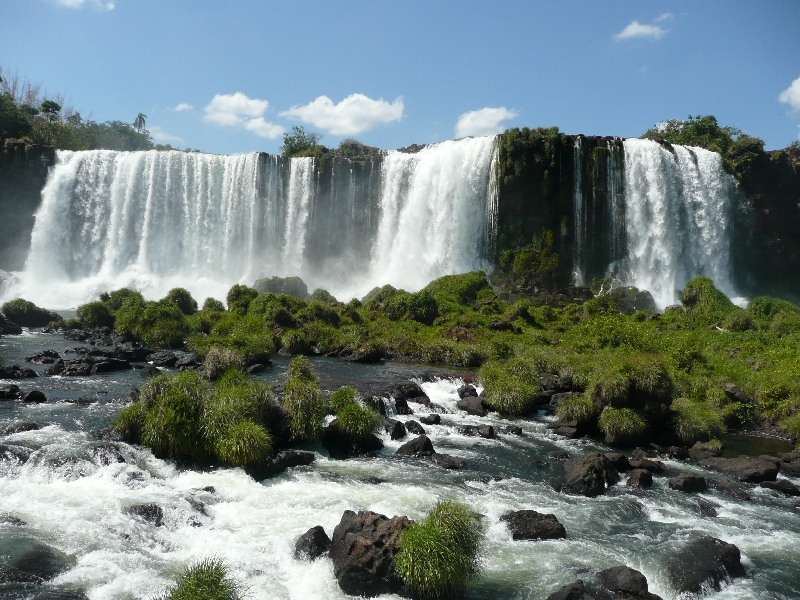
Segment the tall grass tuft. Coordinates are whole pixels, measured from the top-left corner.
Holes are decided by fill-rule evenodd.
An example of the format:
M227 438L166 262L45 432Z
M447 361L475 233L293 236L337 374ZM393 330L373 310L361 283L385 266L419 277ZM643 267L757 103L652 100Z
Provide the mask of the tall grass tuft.
M619 438L628 438L642 435L646 430L648 426L646 421L640 413L634 410L627 408L608 408L601 413L598 422L598 427L608 436Z
M706 441L722 434L726 431L723 410L709 402L692 400L687 398L678 398L672 402L671 408L675 415L673 419L673 430L685 444L690 445L698 441Z
M324 419L327 413L326 403L319 388L316 375L311 367L310 361L306 357L300 356L292 359L289 366L284 402L284 406L289 415L289 425L292 436L297 440L314 441L320 439L323 432Z
M242 588L230 575L230 569L224 562L217 558L211 557L202 560L186 568L177 580L176 585L155 599L158 600L240 600L243 596Z
M529 413L533 408L540 389L533 368L526 362L521 359L512 359L507 361L492 361L485 364L481 369L479 375L480 382L484 385L485 402L492 410L511 415L524 415Z

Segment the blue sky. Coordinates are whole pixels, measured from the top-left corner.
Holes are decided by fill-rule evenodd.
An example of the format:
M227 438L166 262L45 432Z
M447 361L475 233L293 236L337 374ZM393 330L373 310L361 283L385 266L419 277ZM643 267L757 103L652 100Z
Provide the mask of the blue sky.
M343 137L354 137L371 145L390 148L500 130L508 126L556 126L571 134L638 136L660 120L713 113L719 121L765 139L767 149L784 147L800 136L800 1L611 2L360 2L277 2L234 0L3 0L0 4L0 66L64 95L84 116L99 121L118 119L131 122L139 111L148 115L147 124L158 140L211 152L279 151L282 131L298 124L323 133L322 143L335 147Z

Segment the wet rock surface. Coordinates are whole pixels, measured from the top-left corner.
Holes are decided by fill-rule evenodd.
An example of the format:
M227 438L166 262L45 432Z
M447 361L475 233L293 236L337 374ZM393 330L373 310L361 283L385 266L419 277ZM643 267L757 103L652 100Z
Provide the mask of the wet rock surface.
M561 490L566 493L583 495L589 497L594 497L605 493L606 489L619 481L619 474L609 460L602 454L597 451L576 459L569 459L564 462L564 478Z
M671 489L682 492L691 493L704 492L707 488L706 480L703 477L689 474L681 474L673 478L669 479L668 484Z
M331 544L331 540L326 533L322 526L315 526L310 529L299 538L295 544L294 554L297 559L313 560L329 551Z
M737 577L745 575L744 567L740 564L740 550L734 545L712 537L703 537L689 543L677 554L672 558L667 567L670 579L676 590L680 593L700 593L706 585L716 589L720 589L720 584L728 577Z
M779 471L778 465L774 462L759 457L757 458L748 457L726 458L716 457L700 461L700 465L706 468L724 473L746 483L759 483L763 481L774 481Z
M566 532L564 527L553 514L543 514L533 510L521 510L506 513L500 517L501 521L507 523L508 527L512 534L512 540L541 540L562 539L566 537Z

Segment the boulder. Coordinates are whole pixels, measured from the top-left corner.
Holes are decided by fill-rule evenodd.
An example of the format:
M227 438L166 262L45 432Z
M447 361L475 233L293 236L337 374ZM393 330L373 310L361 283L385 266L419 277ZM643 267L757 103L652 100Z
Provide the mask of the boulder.
M355 439L343 432L338 425L338 419L335 419L325 427L321 441L322 446L327 450L332 458L347 458L361 456L368 453L377 451L383 448L383 444L377 436L371 435L365 438Z
M558 590L547 597L547 600L595 600L595 598L587 593L586 592L584 584L582 580L577 580L576 582L567 585Z
M21 335L23 331L22 327L6 318L1 312L0 315L0 335Z
M47 401L47 398L44 393L38 390L32 390L32 391L25 393L22 398L23 402L28 403L43 403Z
M505 434L512 435L516 435L520 436L523 435L523 431L520 426L512 425L507 425L509 426L502 427L500 431Z
M660 473L665 472L666 468L663 462L656 460L645 458L632 458L628 461L632 469L645 469L655 473Z
M326 533L322 526L314 526L296 540L294 556L299 559L314 560L329 550L331 546L331 540Z
M668 480L668 486L673 490L690 493L704 492L707 488L707 484L705 478L690 474L682 473L677 476Z
M485 416L488 412L482 399L478 397L466 397L457 401L457 408L466 411L468 414L476 416Z
M545 540L566 538L566 533L564 527L553 514L543 514L533 510L521 510L506 513L500 517L500 521L506 522L514 540Z
M151 363L153 366L170 368L175 367L178 361L178 357L173 352L165 351L159 351L145 357L145 362Z
M550 451L547 453L547 457L554 460L566 460L570 457L565 451L561 450L556 450L554 451Z
M371 597L383 594L399 593L403 586L395 574L395 563L396 555L399 550L397 543L404 530L411 523L406 516L390 518L370 511L361 511L357 513L347 510L333 532L329 554L333 564L335 577L342 591L349 595Z
M431 462L436 465L449 470L461 469L466 466L466 462L462 459L458 457L442 453L434 452L430 457Z
M706 459L700 462L700 465L706 468L718 471L747 483L759 483L763 481L775 481L779 469L775 463L758 458L740 456L736 458L722 458L718 457Z
M26 536L17 533L9 535L5 534L3 542L3 549L0 553L0 582L36 584L41 584L54 578L69 568L70 561L65 554L43 543Z
M394 419L383 417L381 419L384 430L392 440L401 439L407 435L407 429L403 423Z
M603 494L607 488L619 481L619 474L609 460L602 453L594 452L579 458L566 460L564 464L564 480L561 490L566 493L583 495L593 497Z
M429 438L425 435L420 435L399 447L396 452L395 455L414 456L429 456L433 455L435 451Z
M439 414L433 413L426 416L420 418L420 423L428 425L437 425L441 423L441 418Z
M786 479L780 479L775 481L764 481L760 483L760 487L777 491L787 496L795 497L800 496L800 489L793 483Z
M0 379L21 379L38 377L37 373L32 369L15 364L10 366L4 367L0 366Z
M130 362L122 359L112 358L106 358L95 361L90 370L90 374L94 375L95 374L111 372L123 370L127 370L131 368Z
M631 470L631 465L628 459L624 454L620 453L605 453L606 458L607 458L618 472L622 472Z
M408 415L413 414L413 410L408 406L408 401L404 398L396 398L394 401L396 414L401 415Z
M626 485L629 487L643 489L652 487L653 478L651 472L645 469L634 469L630 474Z
M795 451L787 453L781 453L777 456L782 460L779 467L781 473L790 477L800 477L800 451Z
M419 397L425 397L425 393L418 384L412 382L408 383L397 384L391 387L386 393L386 395L390 396L397 401L398 399L407 400L412 400L416 402L420 402Z
M143 521L156 527L164 526L164 513L162 508L158 505L154 503L146 503L131 506L126 509L127 513Z
M415 435L423 435L426 433L423 427L416 420L410 420L405 423L405 427L408 432Z
M4 401L20 399L22 398L22 393L17 385L12 384L10 385L6 385L0 386L0 401Z
M25 358L26 362L29 362L35 364L52 364L57 360L61 358L59 354L52 350L44 350L43 352L32 355Z
M713 444L708 444L701 442L696 442L689 450L689 458L695 462L699 462L706 459L714 457L719 457L724 449L724 445Z
M667 569L674 588L680 594L701 594L708 585L719 591L721 582L730 577L744 576L745 572L740 560L740 551L736 546L712 537L702 537L688 544L668 562Z
M747 501L751 500L751 496L746 492L727 479L715 477L705 479L708 487L722 494L733 498Z
M464 384L460 386L457 392L460 399L468 397L478 397L478 393L476 389L473 385L469 384Z
M728 399L732 402L739 402L746 405L753 405L753 400L738 386L730 382L723 385L722 389Z
M641 572L626 566L619 566L603 570L597 574L602 586L615 594L614 598L619 598L629 600L661 600L659 596L649 593L647 579Z
M490 425L482 425L478 426L472 425L466 425L458 428L458 430L462 435L480 437L488 439L493 438L495 433L494 428Z

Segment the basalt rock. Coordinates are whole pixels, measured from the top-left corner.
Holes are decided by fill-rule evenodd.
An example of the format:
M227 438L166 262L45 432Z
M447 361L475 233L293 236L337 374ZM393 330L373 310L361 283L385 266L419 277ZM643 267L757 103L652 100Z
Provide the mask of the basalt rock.
M428 425L435 425L440 424L441 418L439 414L433 413L426 416L420 418L420 423Z
M787 453L782 453L777 456L782 460L779 467L781 473L790 477L800 477L800 450Z
M584 584L582 580L578 580L573 583L567 585L558 590L547 597L547 600L596 600L595 597L590 595L586 592Z
M106 443L103 444L99 444L91 449L92 454L101 466L106 466L117 463L122 463L126 462L124 457L116 444Z
M395 455L412 456L431 456L435 452L432 444L429 438L425 435L420 435L399 447L396 452Z
M603 494L607 488L619 482L619 474L609 460L602 453L594 452L580 458L566 460L564 464L564 479L561 490L566 493L583 495L589 497L593 497Z
M566 533L564 527L553 514L543 514L533 510L521 510L509 512L501 516L500 520L507 523L513 540L541 540L562 539L566 537Z
M599 580L605 589L615 593L615 598L627 600L662 600L659 596L652 594L648 591L649 586L646 578L641 572L626 566L619 566L601 571L598 575Z
M178 357L173 352L165 351L161 351L149 355L145 358L145 362L151 363L153 366L170 368L175 367L178 361Z
M335 577L342 591L353 596L373 597L382 594L400 593L402 584L395 574L395 564L399 538L411 522L405 517L396 516L390 519L383 515L368 511L353 512L348 510L344 512L341 520L333 532L329 554L333 564Z
M478 397L478 393L476 389L473 385L469 384L464 384L460 386L457 392L460 399L471 397Z
M711 478L706 478L707 487L722 494L736 499L748 501L751 500L751 496L746 492L727 479L716 477Z
M0 367L0 379L21 379L38 377L38 374L32 369L15 364L7 367Z
M17 534L12 534L4 539L4 550L0 556L0 582L36 584L41 584L51 580L69 568L70 560L65 554L47 545L23 535Z
M623 454L614 452L615 453L604 453L605 456L611 463L618 472L623 472L631 470L633 468L630 463L627 457Z
M488 412L482 399L476 396L471 396L458 400L457 405L458 409L466 411L468 414L476 416L485 416Z
M322 526L314 526L296 540L294 554L297 559L314 560L329 550L331 546L331 540L326 533Z
M413 410L409 407L406 399L402 398L395 398L395 410L398 415L408 415L413 414Z
M23 394L20 389L17 385L12 384L8 385L0 386L0 401L5 401L21 399Z
M28 403L43 403L47 401L47 398L44 393L38 390L32 390L32 391L25 393L22 398L23 402Z
M760 458L743 457L739 457L730 459L717 457L704 460L700 462L701 466L724 473L746 483L759 483L763 481L775 481L779 470L775 463Z
M786 479L780 479L775 481L764 481L760 483L760 487L777 491L787 496L795 497L800 496L800 489L793 483Z
M632 458L628 461L632 469L645 469L655 473L663 473L666 469L664 463L660 461L644 458Z
M748 396L740 387L732 383L726 383L721 387L724 393L731 402L739 402L746 405L753 405L753 399Z
M29 422L18 422L6 427L3 431L5 435L10 435L30 431L35 431L40 429L39 425L35 423Z
M629 487L643 489L652 487L653 477L651 472L645 469L634 469L630 474L626 485Z
M148 524L158 527L163 526L164 522L164 513L162 508L158 505L154 503L148 503L130 506L126 510L127 513L138 518Z
M55 351L51 350L44 350L43 352L32 355L25 358L26 361L35 364L51 364L61 358L59 354Z
M711 458L720 456L725 445L712 445L701 442L696 442L689 450L689 458L694 461L697 462Z
M683 473L668 480L668 485L671 489L687 493L696 493L705 491L707 488L707 484L705 478L699 476Z
M566 460L570 457L565 451L561 450L556 450L554 451L550 451L547 453L547 457L554 460Z
M389 434L390 439L394 440L404 438L407 434L407 430L405 425L401 422L397 420L385 417L381 418L383 428L386 433Z
M460 469L466 467L466 462L462 459L458 457L442 453L434 452L430 457L431 462L436 465L449 470Z
M408 432L415 435L423 435L426 433L423 427L416 420L410 420L405 422L405 427Z
M335 419L325 427L321 442L323 446L333 458L347 458L361 456L368 453L377 451L383 448L383 444L379 438L374 435L363 438L356 439L342 431L338 425L338 419Z
M480 437L488 439L493 438L495 434L493 426L489 425L466 425L458 428L459 433L463 435Z
M669 575L674 587L678 593L698 594L702 592L707 585L719 591L721 583L728 577L736 577L745 575L744 567L740 564L740 550L734 545L712 537L704 537L690 543L669 561L668 568Z

